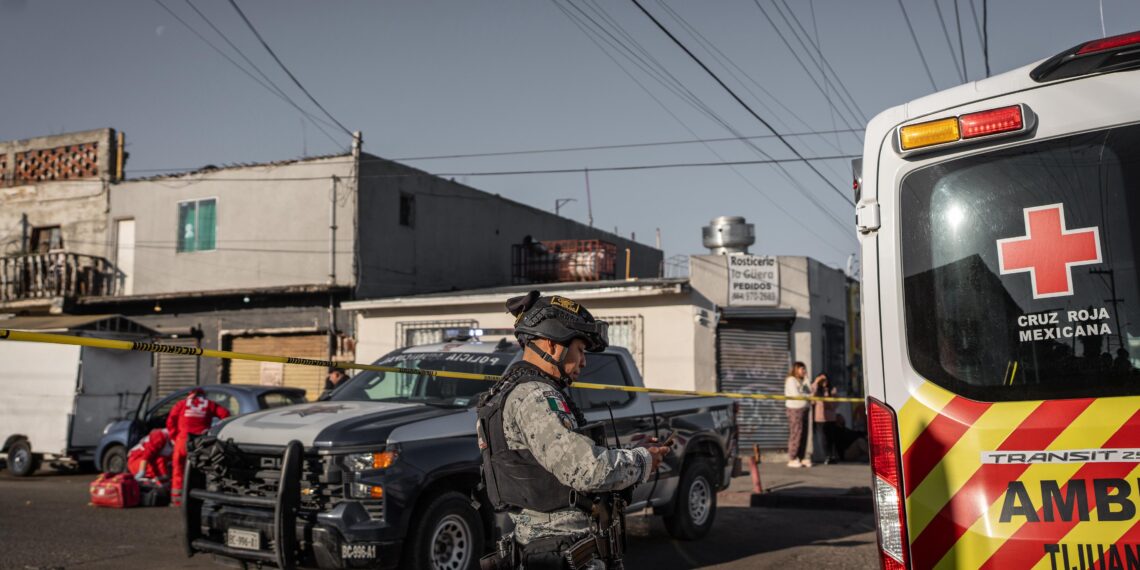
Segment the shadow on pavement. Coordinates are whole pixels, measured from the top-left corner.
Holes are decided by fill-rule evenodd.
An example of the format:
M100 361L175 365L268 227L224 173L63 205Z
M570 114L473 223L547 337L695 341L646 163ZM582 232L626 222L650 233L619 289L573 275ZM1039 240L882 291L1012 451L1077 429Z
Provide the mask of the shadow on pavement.
M779 561L798 558L793 552L780 553L802 547L813 546L839 550L828 556L840 562L825 566L859 568L876 564L873 518L865 513L834 511L830 512L725 506L719 506L712 531L704 538L694 541L677 541L669 536L659 518L638 516L630 518L630 540L626 568L652 568L656 570L687 569L738 562L729 566L736 568L766 567Z

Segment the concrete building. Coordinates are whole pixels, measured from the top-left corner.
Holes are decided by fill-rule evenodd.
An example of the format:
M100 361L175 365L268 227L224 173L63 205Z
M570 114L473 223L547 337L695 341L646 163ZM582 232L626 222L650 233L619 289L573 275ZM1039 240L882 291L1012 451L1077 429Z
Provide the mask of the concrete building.
M84 296L117 294L123 282L107 249L109 241L108 211L111 185L120 179L126 156L121 145L122 141L111 128L0 143L0 313L33 312L61 312L67 303Z
M207 167L191 172L150 177L111 184L104 217L110 242L105 247L117 264L123 286L111 294L76 299L61 310L76 313L112 313L128 315L171 337L171 342L243 352L352 360L355 354L353 322L340 314L339 303L355 298L418 294L504 285L524 278L516 253L545 250L541 242L573 240L606 245L605 265L584 279L614 278L628 266L630 277L656 277L663 261L660 251L546 212L375 156L356 153L260 164ZM162 355L158 363L158 392L164 393L185 385L221 382L269 382L305 388L315 398L326 372L314 367L219 361ZM550 259L571 253L535 253Z
M691 390L783 394L783 381L793 360L805 361L811 374L827 372L845 394L861 393L861 385L846 381L854 356L847 338L849 314L848 277L807 257L761 257L738 254L692 256L689 278L665 278L517 286L345 302L344 309L355 313L358 361L371 362L390 351L408 345L441 341L447 328L510 328L514 322L503 306L507 298L538 288L546 295L559 294L581 302L595 315L610 322L611 343L628 348L634 355L649 387ZM746 401L741 404L741 445L749 447L754 443L768 450L785 447L787 431L783 402ZM732 295L733 286L770 284L772 294L759 302ZM763 275L734 276L730 263L751 263L766 268Z

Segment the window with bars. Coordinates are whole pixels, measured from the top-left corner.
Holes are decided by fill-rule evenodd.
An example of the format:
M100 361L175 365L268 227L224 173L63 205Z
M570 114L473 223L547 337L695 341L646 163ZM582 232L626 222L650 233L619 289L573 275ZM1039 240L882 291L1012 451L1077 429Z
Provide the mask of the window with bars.
M216 223L216 199L212 198L178 203L178 219L177 252L211 251L215 249Z
M455 319L451 320L413 321L396 322L396 340L400 348L428 344L436 344L444 342L446 333L450 329L464 329L479 328L479 321L472 319Z
M597 318L609 323L608 333L610 345L625 348L630 351L640 370L644 370L643 332L643 318L640 314L632 316L598 316Z

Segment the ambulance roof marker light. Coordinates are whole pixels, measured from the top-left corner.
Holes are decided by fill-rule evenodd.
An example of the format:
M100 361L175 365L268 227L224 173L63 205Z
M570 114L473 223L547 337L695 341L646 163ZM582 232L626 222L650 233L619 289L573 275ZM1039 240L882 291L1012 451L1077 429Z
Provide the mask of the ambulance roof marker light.
M1022 110L1020 104L1006 107L962 115L959 119L962 140L1001 133L1022 130L1023 120Z
M1025 104L1015 104L1003 107L974 112L901 126L897 128L897 152L905 157L915 154L941 150L979 142L983 139L998 138L1018 135L1032 130L1035 124L1035 116Z

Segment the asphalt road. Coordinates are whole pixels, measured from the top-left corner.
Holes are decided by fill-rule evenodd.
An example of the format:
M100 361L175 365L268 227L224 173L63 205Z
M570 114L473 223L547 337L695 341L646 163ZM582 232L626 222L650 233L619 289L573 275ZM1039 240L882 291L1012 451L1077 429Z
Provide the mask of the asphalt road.
M98 509L87 505L87 485L96 475L61 475L46 471L34 477L19 479L0 473L0 569L198 568L205 569L222 568L207 557L186 558L182 550L179 512L172 508ZM865 513L749 508L747 486L735 483L732 489L721 494L714 529L705 539L693 542L673 541L657 518L637 516L630 517L630 550L626 566L631 569L676 570L694 568L739 569L770 568L877 568L873 517Z

